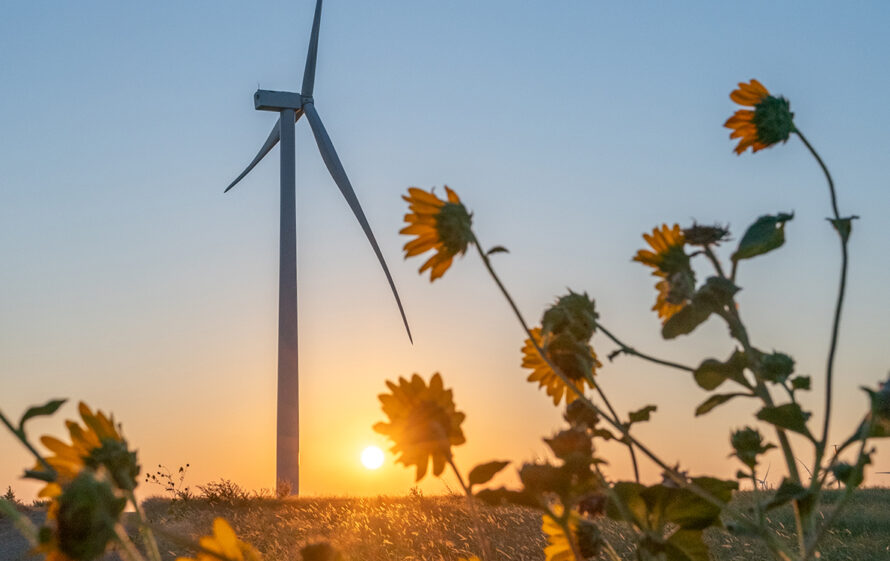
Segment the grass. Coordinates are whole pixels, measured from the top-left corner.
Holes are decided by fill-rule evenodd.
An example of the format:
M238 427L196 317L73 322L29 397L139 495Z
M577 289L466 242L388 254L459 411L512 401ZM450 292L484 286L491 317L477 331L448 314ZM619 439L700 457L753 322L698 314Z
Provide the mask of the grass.
M232 524L240 538L256 546L269 561L300 560L299 549L309 544L326 540L344 552L348 559L368 561L402 559L455 561L459 558L481 553L473 515L462 497L426 497L415 495L409 497L276 499L241 495L191 499L174 503L163 499L149 499L145 504L148 516L165 531L196 537L208 533L213 519L221 515ZM834 561L890 561L890 488L862 489L824 541L820 559ZM540 529L540 515L534 511L517 507L479 508L478 531L488 537L497 560L542 560L546 541ZM717 531L709 531L707 538L717 561L743 561L768 558L765 550L756 542ZM623 525L606 520L601 525L606 537L626 558L630 558L628 540L633 533ZM789 544L793 543L793 520L789 507L770 512L770 522ZM188 552L163 537L160 541L166 560ZM824 511L828 511L840 495L832 490L826 495ZM741 493L734 499L740 507L750 500L750 494Z

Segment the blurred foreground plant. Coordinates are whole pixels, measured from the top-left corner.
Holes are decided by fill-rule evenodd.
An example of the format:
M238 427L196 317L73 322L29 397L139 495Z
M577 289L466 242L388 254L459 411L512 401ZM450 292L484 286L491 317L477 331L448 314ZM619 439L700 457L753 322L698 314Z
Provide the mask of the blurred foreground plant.
M109 550L116 547L124 558L130 561L162 561L152 527L135 496L140 467L136 452L130 449L119 425L115 425L114 418L99 411L93 412L85 403L80 403L79 411L83 425L75 421L66 421L70 443L51 436L42 436L40 442L51 451L50 455L42 455L30 441L25 431L26 423L33 418L52 415L64 404L66 400L53 400L43 405L29 408L15 427L1 411L0 420L34 456L37 463L32 469L25 471L25 477L46 482L38 496L49 500L45 525L38 527L19 513L14 502L6 498L0 499L0 511L7 515L33 546L32 553L41 554L49 561L90 561L100 558ZM171 536L176 542L198 552L198 561L260 561L260 556L252 547L238 540L226 521L218 518L214 523L213 535L201 539L200 544L179 536ZM128 503L133 507L144 547L144 552L130 539L124 524L124 510ZM173 480L172 476L159 471L160 477L146 479L158 482L167 481L167 490L182 498L188 495ZM184 479L184 468L179 469Z
M491 264L491 255L508 251L499 245L486 250L472 228L472 215L455 192L445 186L447 198L439 199L434 192L411 187L403 198L410 205L401 234L417 236L404 245L406 259L433 250L419 272L431 271L430 281L443 277L457 256L473 246L524 331L522 366L531 370L528 380L539 383L557 406L564 400L567 428L544 440L557 460L525 464L519 469L520 489L493 488L474 491L472 487L488 483L508 462L496 461L476 466L465 480L453 462L452 447L465 442L449 389L445 401L434 396L443 395L441 375L435 373L428 388L419 376L387 385L393 393L379 396L391 423L374 427L392 439L400 462L417 466L417 479L421 480L432 457L435 476L449 463L468 496L493 504L510 503L542 510L547 561L580 560L602 555L615 561L622 558L596 526L602 515L625 523L635 536L635 560L702 561L712 558L702 538L704 529L726 525L728 531L761 539L775 559L805 561L819 556L819 542L862 482L873 451L867 440L890 436L890 379L874 390L864 388L871 402L861 421L846 440L827 457L828 430L831 413L835 355L846 284L847 246L855 216L840 216L833 180L820 157L795 125L788 100L774 96L758 81L752 80L731 93L731 99L744 107L724 123L739 142L734 152L760 151L797 135L816 160L827 178L833 215L829 220L841 242L840 280L826 365L823 430L813 432L798 395L811 389L811 378L795 373L793 358L783 352L763 350L753 344L736 303L736 275L741 262L781 248L792 212L761 216L745 231L727 264L718 258L713 248L730 240L728 226L662 224L643 236L648 245L632 259L653 268L657 293L653 309L661 320L661 334L666 340L689 334L713 315L728 326L732 347L727 359L705 358L693 367L652 356L624 343L603 324L589 295L570 291L545 310L537 327L527 322ZM759 403L755 418L775 432L778 448L755 427L747 426L730 433L731 454L743 465L736 478L752 482L755 492L754 508L742 510L728 506L738 482L685 474L632 434L632 426L648 420L657 407L650 404L621 417L598 382L599 361L590 340L599 332L618 346L608 360L624 354L691 374L696 385L709 392L730 384L733 391L712 394L694 410L698 417L735 398L747 398ZM616 440L627 447L634 469L634 481L612 481L603 471L606 461L596 455L597 442ZM788 473L774 493L761 488L758 467L762 455L772 448L780 449ZM766 512L789 502L794 509L797 547L788 547L766 523ZM830 478L846 486L844 497L823 518L819 501ZM638 453L663 469L663 483L646 486L639 481ZM802 479L789 433L798 434L816 458ZM693 259L704 259L714 272L700 282L692 266ZM858 447L852 462L841 461L841 455L852 446Z

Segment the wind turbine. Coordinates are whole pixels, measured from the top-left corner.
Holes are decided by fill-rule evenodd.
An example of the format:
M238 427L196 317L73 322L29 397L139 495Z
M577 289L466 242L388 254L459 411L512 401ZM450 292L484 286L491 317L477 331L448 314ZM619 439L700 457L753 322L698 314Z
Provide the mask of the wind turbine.
M296 248L295 181L295 123L303 114L307 117L323 160L331 175L353 212L369 241L382 267L396 301L409 338L413 342L405 313L393 280L377 242L328 134L314 106L313 93L322 0L317 0L301 89L300 93L259 90L254 94L255 110L279 112L279 119L255 157L246 168L224 191L228 192L239 182L280 142L280 217L279 310L277 421L277 448L276 461L278 489L289 487L292 494L299 494L299 411Z

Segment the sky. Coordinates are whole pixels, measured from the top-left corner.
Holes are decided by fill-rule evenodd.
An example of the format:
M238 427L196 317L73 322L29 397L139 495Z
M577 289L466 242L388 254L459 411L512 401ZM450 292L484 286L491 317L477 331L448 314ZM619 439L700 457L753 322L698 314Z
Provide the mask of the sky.
M303 494L312 495L405 494L414 484L413 471L387 460L376 472L362 469L358 457L366 445L389 446L370 426L384 419L377 398L387 380L441 372L465 420L466 444L454 450L461 469L496 458L514 461L499 481L512 483L520 463L547 457L543 439L561 426L560 412L520 367L523 333L477 257L469 253L433 284L416 273L423 260L402 260L402 195L408 187L452 186L473 213L474 227L484 246L506 245L493 262L530 323L567 287L594 297L603 324L627 342L654 355L694 366L707 357L726 358L734 348L724 327L712 318L692 335L669 342L661 340L651 271L630 259L645 244L640 235L663 223L729 223L736 238L760 215L794 211L782 250L744 263L739 272L739 306L755 345L794 355L799 373L812 375L814 391L804 399L821 427L827 349L840 258L823 175L798 139L754 155L736 156L723 124L736 108L727 95L739 82L754 78L790 100L796 123L821 153L836 179L841 213L858 215L850 245L849 281L838 354L832 443L851 433L867 404L860 386L873 387L890 372L890 259L887 136L890 120L886 2L745 3L744 8L708 2L631 4L593 1L412 1L350 2L328 0L322 17L315 102L368 216L402 297L416 341L410 345L380 266L320 159L306 122L297 125L297 192ZM273 488L277 333L278 149L232 192L222 191L253 157L276 118L252 108L255 89L299 89L314 3L310 0L284 2L16 2L4 4L0 40L0 410L15 419L31 404L62 396L72 400L54 418L31 423L30 436L62 433L79 400L116 415L146 470L190 464L186 482L194 486L223 478L249 489ZM750 423L756 406L739 400L696 419L692 410L708 396L688 375L622 356L601 369L597 379L620 412L658 404L653 420L637 433L668 461L694 473L733 477L728 432ZM9 434L0 433L0 483L29 498L37 487L18 478L33 460ZM625 451L603 446L611 477L630 477ZM441 493L458 488L452 476L420 482L424 493ZM764 461L772 485L781 482L781 458L773 454ZM890 445L879 443L874 471L890 471ZM598 334L592 343L603 358L615 347ZM643 461L644 480L659 481L659 468ZM869 483L890 485L890 475L872 475Z

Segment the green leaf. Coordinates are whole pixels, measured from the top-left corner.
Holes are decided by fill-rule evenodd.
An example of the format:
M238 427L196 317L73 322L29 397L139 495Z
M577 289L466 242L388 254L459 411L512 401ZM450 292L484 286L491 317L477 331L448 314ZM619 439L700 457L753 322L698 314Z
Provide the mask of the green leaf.
M32 406L23 415L19 423L19 431L23 433L25 422L35 417L42 416L48 416L53 414L68 400L64 399L58 399L56 400L52 400L41 406Z
M468 477L470 486L484 484L491 480L496 474L507 466L511 462L507 461L492 461L490 462L478 465L471 470Z
M754 257L776 249L784 244L784 224L793 218L793 214L780 213L776 215L765 215L760 217L749 227L740 241L738 248L730 258L734 261Z
M725 380L732 380L746 387L751 387L744 375L744 370L747 364L746 355L742 352L736 350L725 362L721 362L715 359L707 359L698 366L693 373L696 383L704 389L710 391L715 389L721 385Z
M765 407L756 414L757 418L781 428L801 434L814 441L814 439L806 424L811 414L802 410L799 404L795 403L789 403L775 407Z
M667 561L710 561L711 558L708 546L703 542L703 530L688 530L682 529L677 531L667 539L665 551L667 555Z
M648 405L643 408L637 411L631 412L629 414L629 422L628 426L634 423L649 421L651 413L655 412L657 410L657 406L653 405Z
M791 386L794 390L811 390L811 380L810 376L796 376L790 380Z
M38 470L25 470L23 478L32 479L48 482L54 482L56 479L56 474Z
M541 508L542 506L538 500L530 493L525 491L515 491L502 487L494 489L484 489L474 494L477 498L490 505L497 506L512 504L534 508Z
M716 394L711 396L697 407L695 411L695 416L702 416L718 406L723 404L736 397L743 396L750 396L750 394L744 393L729 393L727 394Z
M719 525L719 516L722 509L705 500L688 489L670 488L669 500L665 506L663 516L666 521L672 522L684 529L702 530L713 525ZM690 480L694 484L728 504L734 490L738 488L737 482L707 477L701 477Z
M698 303L694 300L685 306L667 320L662 327L662 335L664 339L673 339L680 335L689 334L710 317L712 310L707 306Z
M837 219L828 219L829 221L841 237L845 244L848 240L852 230L852 220L860 218L854 214L853 216Z
M509 253L509 251L503 246L498 245L500 246L495 246L488 250L485 254L489 256L498 253Z
M610 431L606 429L598 428L593 431L594 437L599 437L605 440L610 440L617 439Z
M648 523L647 506L640 494L647 488L642 485L634 482L618 482L613 487L613 491L633 520L630 521L638 527L644 529L651 529ZM606 515L615 520L625 520L624 511L614 502L614 498L610 496L609 500L606 507Z
M810 491L798 483L792 481L785 477L773 497L765 506L766 511L776 508L794 500L799 501L807 501L811 496Z

